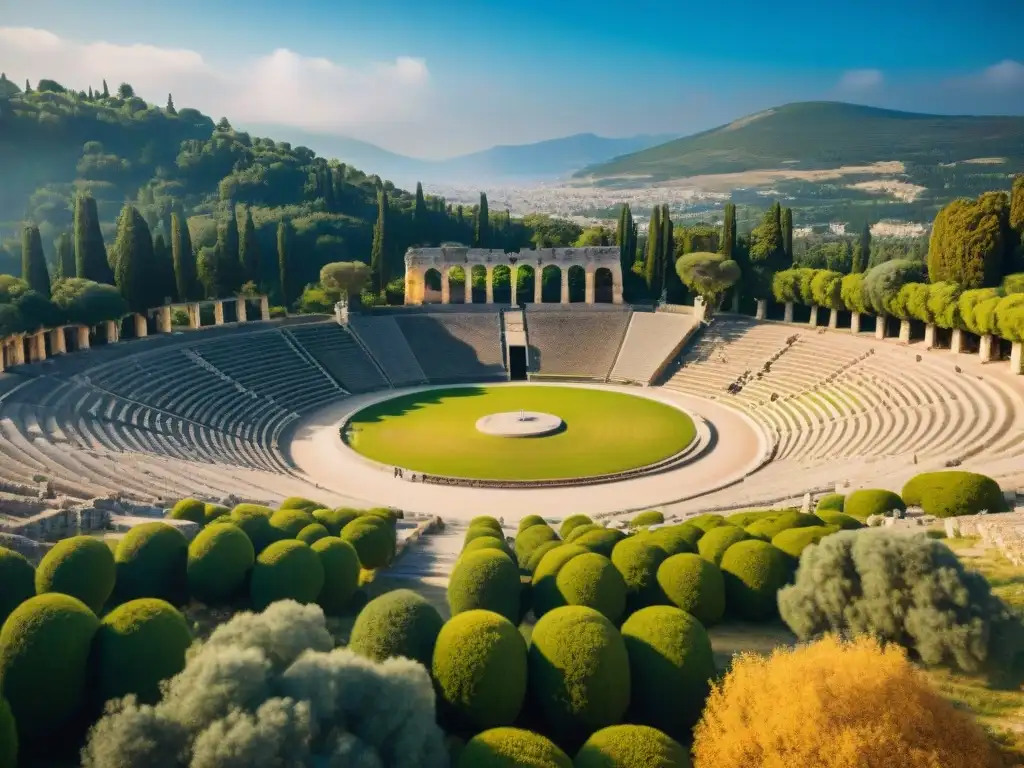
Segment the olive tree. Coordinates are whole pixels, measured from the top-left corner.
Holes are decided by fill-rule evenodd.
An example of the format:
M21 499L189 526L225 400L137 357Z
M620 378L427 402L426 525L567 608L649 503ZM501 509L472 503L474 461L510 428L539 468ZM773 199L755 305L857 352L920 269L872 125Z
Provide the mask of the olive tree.
M718 307L726 291L739 281L742 273L737 262L722 254L706 252L696 252L682 256L676 263L676 272L686 287L703 298L709 309L713 310Z
M347 304L349 297L360 293L367 284L371 275L369 266L361 262L335 262L324 265L320 273L320 281L323 287L329 291L338 294L342 302Z

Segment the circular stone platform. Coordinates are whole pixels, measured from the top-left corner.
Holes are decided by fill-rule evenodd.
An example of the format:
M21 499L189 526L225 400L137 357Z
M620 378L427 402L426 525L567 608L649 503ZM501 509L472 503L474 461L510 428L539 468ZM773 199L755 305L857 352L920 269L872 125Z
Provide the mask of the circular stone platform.
M477 430L485 434L502 437L537 437L551 434L562 428L563 420L559 417L551 414L529 411L499 413L488 415L477 420L475 425Z

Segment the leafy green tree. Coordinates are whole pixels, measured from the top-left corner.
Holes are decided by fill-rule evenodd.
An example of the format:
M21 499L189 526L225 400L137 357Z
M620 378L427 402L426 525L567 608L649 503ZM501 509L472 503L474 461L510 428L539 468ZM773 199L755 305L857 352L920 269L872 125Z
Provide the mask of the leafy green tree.
M776 202L764 215L762 221L751 233L749 256L751 274L749 284L756 298L766 298L770 295L772 278L775 272L787 268L787 264L781 226L781 206Z
M202 287L198 280L196 256L192 246L187 220L183 212L176 212L172 214L171 233L171 239L172 261L175 279L176 291L179 301L193 301L202 298Z
M123 297L116 287L73 277L58 282L54 285L52 301L63 312L68 323L92 326L108 320L118 320L128 312L128 307Z
M133 87L127 83L121 83L118 89L118 99L125 100L135 97L135 93Z
M854 251L851 269L851 273L860 273L864 271L871 258L871 233L870 224L865 221L861 234L858 246Z
M172 95L169 92L165 111L170 115L178 115L174 104Z
M710 311L717 309L726 292L741 279L740 266L733 260L720 253L696 252L682 256L676 263L676 271L682 283L694 293L702 297Z
M161 279L154 253L152 236L144 218L135 206L126 205L119 218L117 234L113 248L116 284L131 311L141 313L163 303Z
M737 234L736 227L736 207L734 203L730 202L725 204L724 211L723 228L719 251L729 259L735 259L736 239Z
M421 182L417 182L416 186L413 216L416 238L418 244L425 244L429 241L428 234L428 228L427 209Z
M783 248L787 263L792 263L793 259L793 216L792 209L788 207L781 211L781 224Z
M389 203L386 189L382 188L378 190L378 204L377 221L375 225L371 252L372 288L373 293L378 294L382 291L387 282L386 265L387 255L390 248L389 225Z
M114 275L109 263L106 248L101 230L96 200L90 195L78 195L75 201L74 224L74 239L76 276L80 278L106 284L114 284Z
M28 225L23 229L22 248L22 278L28 285L30 289L37 292L46 298L50 297L51 290L50 279L42 244L39 228L34 225Z
M69 233L63 232L58 239L56 243L56 257L55 280L59 280L76 276L76 272L73 243Z
M1014 269L1024 268L1024 174L1018 174L1014 179L1012 184L1009 220L1009 224L1014 234L1013 238L1015 250L1014 259Z
M361 293L369 281L371 274L369 266L362 262L336 262L325 265L320 271L320 281L324 288L347 300L351 296Z
M663 256L663 249L661 241L664 233L661 221L661 206L654 206L649 222L644 267L644 276L650 297L659 297L661 292L661 276L660 263Z
M177 297L176 278L171 251L162 233L158 233L153 242L154 274L158 282L154 288L154 294L161 297L159 304L174 302Z
M489 211L487 198L485 193L481 193L479 205L477 211L474 238L474 244L476 247L485 248L489 246L490 236Z
M954 282L967 289L998 285L1004 275L1012 270L1012 260L1016 246L1010 224L1010 201L1005 192L988 192L973 200L956 200L943 208L934 220L928 251L928 277L933 282Z
M252 282L258 284L261 279L261 272L259 244L252 215L251 208L247 208L245 214L245 222L240 237L239 254L243 275L243 282Z
M869 308L878 315L891 315L899 317L900 305L892 303L899 297L900 289L907 283L921 282L923 278L923 267L920 263L907 260L892 260L871 269L864 275L863 293Z
M102 89L103 87L102 96L105 100L110 97L108 86L105 78L102 82Z
M277 235L277 244L279 279L282 303L288 307L292 299L294 290L291 277L291 236L292 232L290 222L283 220L278 224Z

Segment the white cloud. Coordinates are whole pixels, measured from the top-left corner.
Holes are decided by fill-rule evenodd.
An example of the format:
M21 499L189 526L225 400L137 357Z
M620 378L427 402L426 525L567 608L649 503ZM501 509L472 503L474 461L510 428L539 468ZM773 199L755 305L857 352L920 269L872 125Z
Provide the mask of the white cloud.
M838 90L847 92L856 91L866 91L876 88L882 84L884 80L883 74L880 70L874 69L857 69L844 72L837 85Z
M47 77L79 90L98 87L105 77L112 91L122 81L130 82L140 96L159 104L172 92L178 107L191 106L216 117L225 116L237 123L273 123L329 133L344 133L377 123L407 121L420 114L430 99L431 81L425 61L402 56L393 61L348 67L323 58L310 58L286 49L224 67L215 67L196 51L138 44L120 45L103 42L83 43L65 39L41 29L0 27L0 67L13 80Z
M981 74L982 81L994 87L1008 88L1024 87L1024 64L1016 61L1007 59L985 69Z

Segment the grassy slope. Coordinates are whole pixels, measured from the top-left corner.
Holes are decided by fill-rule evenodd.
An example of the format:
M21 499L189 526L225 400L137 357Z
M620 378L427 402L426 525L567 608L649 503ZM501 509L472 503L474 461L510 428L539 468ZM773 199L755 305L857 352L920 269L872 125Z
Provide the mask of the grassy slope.
M420 393L390 400L363 410L353 419L356 429L350 443L356 450L374 460L432 474L495 479L544 479L600 475L653 463L679 451L693 439L696 430L691 419L676 409L649 399L607 391L562 387L474 387ZM475 422L484 415L523 409L551 413L562 417L568 427L563 432L540 438L513 439L488 436L476 431Z
M661 179L787 167L810 169L821 169L891 160L930 165L986 157L1024 158L1024 117L977 117L921 115L833 102L810 102L785 105L705 132L686 137L584 169L577 176L607 177L623 174L639 174Z

